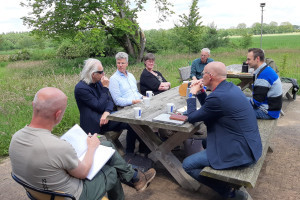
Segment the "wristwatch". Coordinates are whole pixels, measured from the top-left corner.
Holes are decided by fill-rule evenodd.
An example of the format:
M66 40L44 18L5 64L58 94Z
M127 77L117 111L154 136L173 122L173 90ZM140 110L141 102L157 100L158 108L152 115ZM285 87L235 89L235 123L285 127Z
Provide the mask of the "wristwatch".
M191 93L190 92L188 98L196 98L194 97L196 96Z

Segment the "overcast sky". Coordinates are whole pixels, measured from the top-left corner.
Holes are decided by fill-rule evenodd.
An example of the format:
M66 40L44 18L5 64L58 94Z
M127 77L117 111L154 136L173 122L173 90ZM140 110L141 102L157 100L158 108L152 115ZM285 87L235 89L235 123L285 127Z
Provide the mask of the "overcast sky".
M235 27L240 23L246 23L247 27L251 27L254 22L261 22L261 12L260 3L266 3L263 14L264 23L269 23L273 21L277 22L279 26L281 22L289 22L295 25L300 25L300 0L221 0L199 0L198 6L200 15L201 17L202 25L208 25L214 22L218 29L225 28ZM161 29L159 28L168 29L174 27L174 23L178 23L178 15L184 14L188 15L192 0L169 0L174 3L173 11L175 11L175 15L171 16L166 22L157 24L158 14L155 9L154 0L149 0L149 2L146 6L146 11L139 14L138 21L142 29L146 30L153 29ZM27 31L29 30L23 23L20 18L28 14L29 10L20 6L20 0L0 0L0 33Z

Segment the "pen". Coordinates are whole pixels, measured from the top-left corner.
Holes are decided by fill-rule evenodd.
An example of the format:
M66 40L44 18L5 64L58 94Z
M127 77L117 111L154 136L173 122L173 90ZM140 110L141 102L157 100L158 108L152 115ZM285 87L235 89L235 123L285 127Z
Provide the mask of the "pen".
M101 138L101 135L96 136L99 138Z

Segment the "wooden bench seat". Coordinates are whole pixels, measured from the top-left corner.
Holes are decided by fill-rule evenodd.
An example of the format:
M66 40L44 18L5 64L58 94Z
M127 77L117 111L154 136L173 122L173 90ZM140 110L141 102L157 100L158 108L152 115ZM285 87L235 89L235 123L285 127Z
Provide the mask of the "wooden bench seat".
M201 171L201 175L224 181L228 183L238 187L238 188L244 186L245 188L249 187L250 188L254 188L261 169L266 156L267 152L270 147L269 142L276 126L277 122L277 120L258 120L259 131L260 131L263 149L262 155L261 157L256 164L250 165L249 167L229 169L223 170L215 170L210 167L206 167Z
M189 80L191 72L191 66L185 66L187 67L182 67L178 69L179 71L181 80L184 81Z
M294 99L290 93L288 92L293 88L293 84L292 83L288 83L282 82L282 95L283 97L286 96L288 100L294 100Z

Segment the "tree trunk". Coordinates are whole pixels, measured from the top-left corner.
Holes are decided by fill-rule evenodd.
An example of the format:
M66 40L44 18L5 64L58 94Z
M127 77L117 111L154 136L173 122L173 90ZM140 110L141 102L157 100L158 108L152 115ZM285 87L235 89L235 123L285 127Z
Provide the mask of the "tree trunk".
M139 29L140 41L140 48L138 54L137 60L135 61L140 62L141 62L143 57L145 48L146 40L144 33L141 29Z

